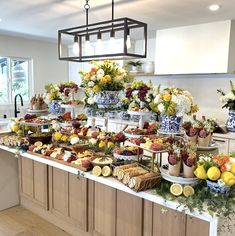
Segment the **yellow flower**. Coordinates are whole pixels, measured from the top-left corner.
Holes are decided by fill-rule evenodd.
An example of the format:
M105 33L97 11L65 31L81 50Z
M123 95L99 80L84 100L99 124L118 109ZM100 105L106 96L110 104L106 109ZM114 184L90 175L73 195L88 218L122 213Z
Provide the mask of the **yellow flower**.
M101 90L99 86L97 85L96 84L93 88L93 92L96 93L100 92Z
M85 77L88 81L89 80L91 76L90 72L89 74L88 72Z
M109 82L107 80L106 77L102 77L100 81L102 84L105 84Z
M107 80L107 84L108 83L112 80L110 75L106 75L103 77Z
M169 102L171 99L171 94L168 93L163 95L163 99L165 102Z
M196 113L199 109L198 105L194 104L193 106L192 104L191 110L191 114L194 113Z

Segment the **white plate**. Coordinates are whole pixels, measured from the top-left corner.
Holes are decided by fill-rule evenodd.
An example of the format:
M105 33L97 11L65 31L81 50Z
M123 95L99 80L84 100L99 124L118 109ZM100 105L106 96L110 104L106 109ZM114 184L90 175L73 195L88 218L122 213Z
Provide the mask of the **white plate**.
M27 109L26 112L29 113L43 113L48 112L48 109L39 110L35 110Z
M138 160L138 156L139 155L135 155L129 156L121 155L114 153L113 156L118 159L125 160ZM142 154L140 155L139 156L141 158L144 156Z
M168 170L164 169L161 167L160 169L163 180L164 179L168 181L173 183L186 184L193 184L197 183L199 179L197 178L185 178L181 176L179 177L169 175L169 174Z
M212 144L211 145L207 147L199 146L198 145L197 150L202 150L207 151L214 150L218 148L218 144L214 143Z
M148 110L148 112L134 111L128 111L130 110L126 111L129 113L127 114L133 115L146 116L153 114L151 113L153 112L149 112Z

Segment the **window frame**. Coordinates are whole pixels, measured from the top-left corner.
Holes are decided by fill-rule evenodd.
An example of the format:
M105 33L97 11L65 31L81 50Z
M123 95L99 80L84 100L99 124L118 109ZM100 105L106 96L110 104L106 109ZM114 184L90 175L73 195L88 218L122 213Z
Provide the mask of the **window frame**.
M34 95L34 91L33 74L33 60L32 58L28 58L12 56L0 56L7 58L7 80L8 86L7 91L8 89L8 102L4 103L5 102L0 102L0 106L9 105L15 104L14 103L14 99L12 96L12 81L13 83L12 64L13 60L23 60L28 62L28 86L29 90L28 91L29 95L29 99L23 101L26 103L30 102L30 100L32 96L33 93Z

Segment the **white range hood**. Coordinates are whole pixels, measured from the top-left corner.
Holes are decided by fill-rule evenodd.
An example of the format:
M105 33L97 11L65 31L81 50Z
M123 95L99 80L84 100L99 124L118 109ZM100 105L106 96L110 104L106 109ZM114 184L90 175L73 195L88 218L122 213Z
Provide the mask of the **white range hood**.
M156 41L155 64L155 74L160 74L164 75L169 74L197 74L220 73L235 73L235 21L228 20L224 21L175 28L160 30L156 31Z

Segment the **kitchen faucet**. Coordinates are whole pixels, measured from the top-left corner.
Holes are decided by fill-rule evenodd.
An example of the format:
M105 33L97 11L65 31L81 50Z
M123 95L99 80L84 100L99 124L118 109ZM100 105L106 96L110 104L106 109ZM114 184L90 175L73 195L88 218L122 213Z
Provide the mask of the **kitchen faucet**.
M21 112L17 110L17 97L19 96L20 97L21 105L22 107L23 105L23 99L21 95L22 94L17 94L16 96L15 94L14 103L14 108L15 106L14 113L15 117L17 117L17 114Z

